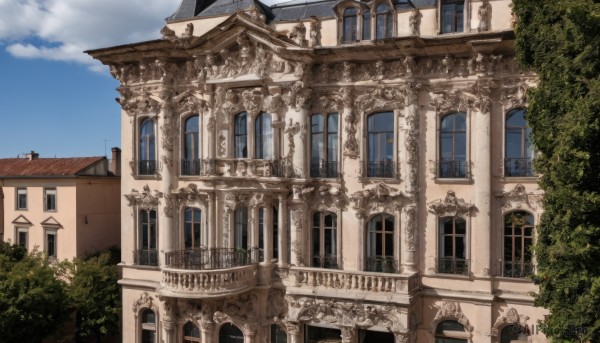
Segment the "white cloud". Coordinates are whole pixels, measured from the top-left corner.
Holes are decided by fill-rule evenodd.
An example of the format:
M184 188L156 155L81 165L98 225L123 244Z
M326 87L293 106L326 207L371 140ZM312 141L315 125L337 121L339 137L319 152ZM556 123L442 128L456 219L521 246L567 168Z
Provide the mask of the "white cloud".
M175 11L181 0L33 0L0 0L0 46L6 45L6 50L15 57L24 58L37 58L86 64L96 71L99 67L98 63L82 52L86 50L158 38L160 28L165 24L164 19Z

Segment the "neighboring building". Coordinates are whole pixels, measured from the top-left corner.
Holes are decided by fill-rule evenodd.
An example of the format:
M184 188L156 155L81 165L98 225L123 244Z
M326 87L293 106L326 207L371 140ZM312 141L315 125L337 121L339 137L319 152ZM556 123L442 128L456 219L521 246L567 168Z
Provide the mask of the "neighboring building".
M112 75L121 82L123 158L131 168L123 177L122 230L123 342L440 342L546 342L535 326L548 312L534 307L531 293L537 289L529 277L536 262L531 250L541 209L541 195L531 163L534 157L525 116L525 89L537 82L534 74L520 69L515 59L513 23L509 0L324 1L294 1L269 7L252 0L184 0L162 31L163 39L96 50L87 52L110 67Z
M117 148L113 148L113 168L109 172L109 161L104 157L50 158L39 158L37 153L32 152L25 158L10 158L0 159L0 191L4 194L3 203L3 240L21 245L32 251L36 249L57 260L71 259L114 246L120 246L120 179L117 166L121 151Z

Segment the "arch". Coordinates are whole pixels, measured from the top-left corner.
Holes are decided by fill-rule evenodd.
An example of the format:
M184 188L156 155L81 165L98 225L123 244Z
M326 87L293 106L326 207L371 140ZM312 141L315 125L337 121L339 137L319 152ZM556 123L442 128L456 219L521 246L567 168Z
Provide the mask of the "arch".
M507 112L504 125L504 153L505 157L504 162L504 176L533 176L533 170L532 166L534 157L534 150L531 138L531 129L528 125L525 116L526 110L522 108L516 108Z
M522 210L514 210L503 214L503 258L502 275L506 277L521 278L526 277L533 273L533 243L535 223L534 215L530 212Z
M188 321L183 325L182 329L183 343L188 343L201 342L201 338L200 331L199 327L190 321Z
M439 158L437 171L440 178L463 178L467 177L468 164L467 163L467 127L466 112L452 112L440 117L440 121L438 137Z
M154 310L147 308L141 310L139 330L140 330L140 343L154 343L158 342L157 336L157 318L156 313Z
M248 158L248 127L247 123L248 117L247 112L241 112L234 116L234 154L235 158Z
M373 113L367 116L367 177L375 177L390 178L394 176L394 143L395 139L394 120L394 114L391 110L387 112L379 112Z
M182 159L181 170L181 175L199 175L200 171L200 141L199 134L200 116L197 114L191 114L185 118L183 127L182 138L181 161Z
M342 43L349 43L356 42L358 39L357 33L358 29L358 9L355 7L348 7L343 10L342 19Z
M244 343L244 336L241 330L231 322L224 322L219 329L219 343Z
M183 243L185 249L191 249L198 248L202 246L202 213L201 209L193 207L188 207L184 209L183 217L183 221L184 225L183 230Z
M140 119L139 125L138 146L138 175L151 175L156 174L157 167L156 160L157 149L156 148L156 124L154 118L146 117Z
M435 343L445 343L448 339L454 343L467 343L469 339L469 335L464 326L459 322L455 320L443 320L437 324L435 331Z
M397 264L395 258L395 216L387 213L379 213L372 216L366 223L366 232L367 236L366 253L367 258L366 263L366 270L378 272L395 272L397 269Z

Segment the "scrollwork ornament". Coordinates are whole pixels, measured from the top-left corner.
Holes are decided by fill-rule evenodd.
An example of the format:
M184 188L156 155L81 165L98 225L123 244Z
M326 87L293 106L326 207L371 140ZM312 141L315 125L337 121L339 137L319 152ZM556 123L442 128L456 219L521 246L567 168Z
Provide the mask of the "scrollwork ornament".
M464 215L470 216L475 209L475 205L470 203L466 203L463 199L456 196L455 192L450 190L444 199L439 199L428 204L430 211L440 217L451 217L455 216Z
M458 303L444 300L441 304L437 304L435 305L438 309L437 313L433 320L433 324L431 327L435 328L439 322L447 319L456 320L466 328L467 332L471 332L474 328L470 325L469 321L462 311Z
M163 193L155 190L153 192L147 184L143 188L142 192L137 191L136 189L132 189L131 193L124 195L128 202L128 206L131 207L137 206L139 209L146 210L150 210L155 209L158 207L160 199L163 197Z
M367 218L369 214L383 210L389 213L394 213L402 207L403 202L406 197L396 189L388 186L384 182L380 182L372 188L362 191L355 192L349 199L354 203L353 207L356 213L356 216L361 219Z
M416 206L408 206L404 208L406 220L405 231L405 243L407 251L416 251L416 241L415 237L417 230L417 210Z

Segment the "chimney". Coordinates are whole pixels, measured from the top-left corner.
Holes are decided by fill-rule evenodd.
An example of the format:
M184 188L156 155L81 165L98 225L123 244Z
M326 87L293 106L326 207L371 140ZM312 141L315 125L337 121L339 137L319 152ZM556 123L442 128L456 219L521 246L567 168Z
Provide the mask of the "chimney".
M109 172L116 176L120 176L122 174L120 173L121 167L121 149L117 147L114 147L111 149L112 153L112 157L109 163Z
M33 160L38 159L39 155L39 153L36 153L36 152L32 150L31 152L26 154L26 158L30 161Z

